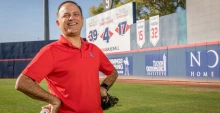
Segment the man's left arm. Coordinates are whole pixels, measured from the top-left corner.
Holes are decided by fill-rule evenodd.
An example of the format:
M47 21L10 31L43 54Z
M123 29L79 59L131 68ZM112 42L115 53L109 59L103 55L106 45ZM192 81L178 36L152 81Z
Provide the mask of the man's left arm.
M118 76L117 70L115 68L112 73L105 78L101 84L101 90L100 88L101 96L107 96L107 92L112 85L113 85L116 80Z

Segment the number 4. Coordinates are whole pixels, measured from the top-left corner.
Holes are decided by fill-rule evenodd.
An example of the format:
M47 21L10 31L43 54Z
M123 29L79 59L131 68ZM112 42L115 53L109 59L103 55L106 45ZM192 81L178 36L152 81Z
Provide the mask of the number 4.
M108 26L105 30L104 34L103 39L104 40L108 43L109 43L110 36L109 35L109 31Z

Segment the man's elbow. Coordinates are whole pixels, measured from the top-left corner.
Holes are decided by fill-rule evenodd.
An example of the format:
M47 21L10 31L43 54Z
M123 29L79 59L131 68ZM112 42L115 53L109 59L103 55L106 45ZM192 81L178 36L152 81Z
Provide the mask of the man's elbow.
M17 79L15 84L15 88L16 90L20 90L21 88L21 83L20 78L21 74Z
M15 89L19 91L20 89L19 84L17 82L15 85Z
M15 85L15 89L21 91L23 89L24 85L22 84L25 84L26 77L25 79L26 76L22 74L20 74L16 81Z

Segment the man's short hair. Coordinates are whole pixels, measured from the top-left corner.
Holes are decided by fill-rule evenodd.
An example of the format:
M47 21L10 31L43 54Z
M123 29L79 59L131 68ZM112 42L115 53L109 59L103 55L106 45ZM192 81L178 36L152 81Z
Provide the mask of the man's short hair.
M80 12L83 18L82 9L81 8L76 2L72 1L65 1L63 2L62 2L59 6L57 10L57 18L59 15L59 11L62 6L63 5L67 3L72 3L76 5L80 10Z

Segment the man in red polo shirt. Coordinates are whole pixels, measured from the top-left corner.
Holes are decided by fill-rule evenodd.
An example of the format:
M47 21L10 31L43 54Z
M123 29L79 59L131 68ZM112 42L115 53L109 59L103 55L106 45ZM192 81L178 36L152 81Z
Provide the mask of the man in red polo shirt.
M58 18L56 22L62 33L59 40L43 47L37 54L34 58L22 72L18 78L16 82L16 89L31 97L31 98L43 101L49 103L49 105L42 107L48 109L52 113L103 113L101 106L100 96L107 96L107 91L112 85L118 77L118 73L105 55L98 47L93 44L84 41L80 36L81 29L83 25L83 17L81 8L75 2L71 1L66 1L61 4L58 8L57 16ZM49 92L48 92L43 89L38 85L45 77L48 84ZM100 88L99 79L99 71L103 72L107 76L102 83Z

